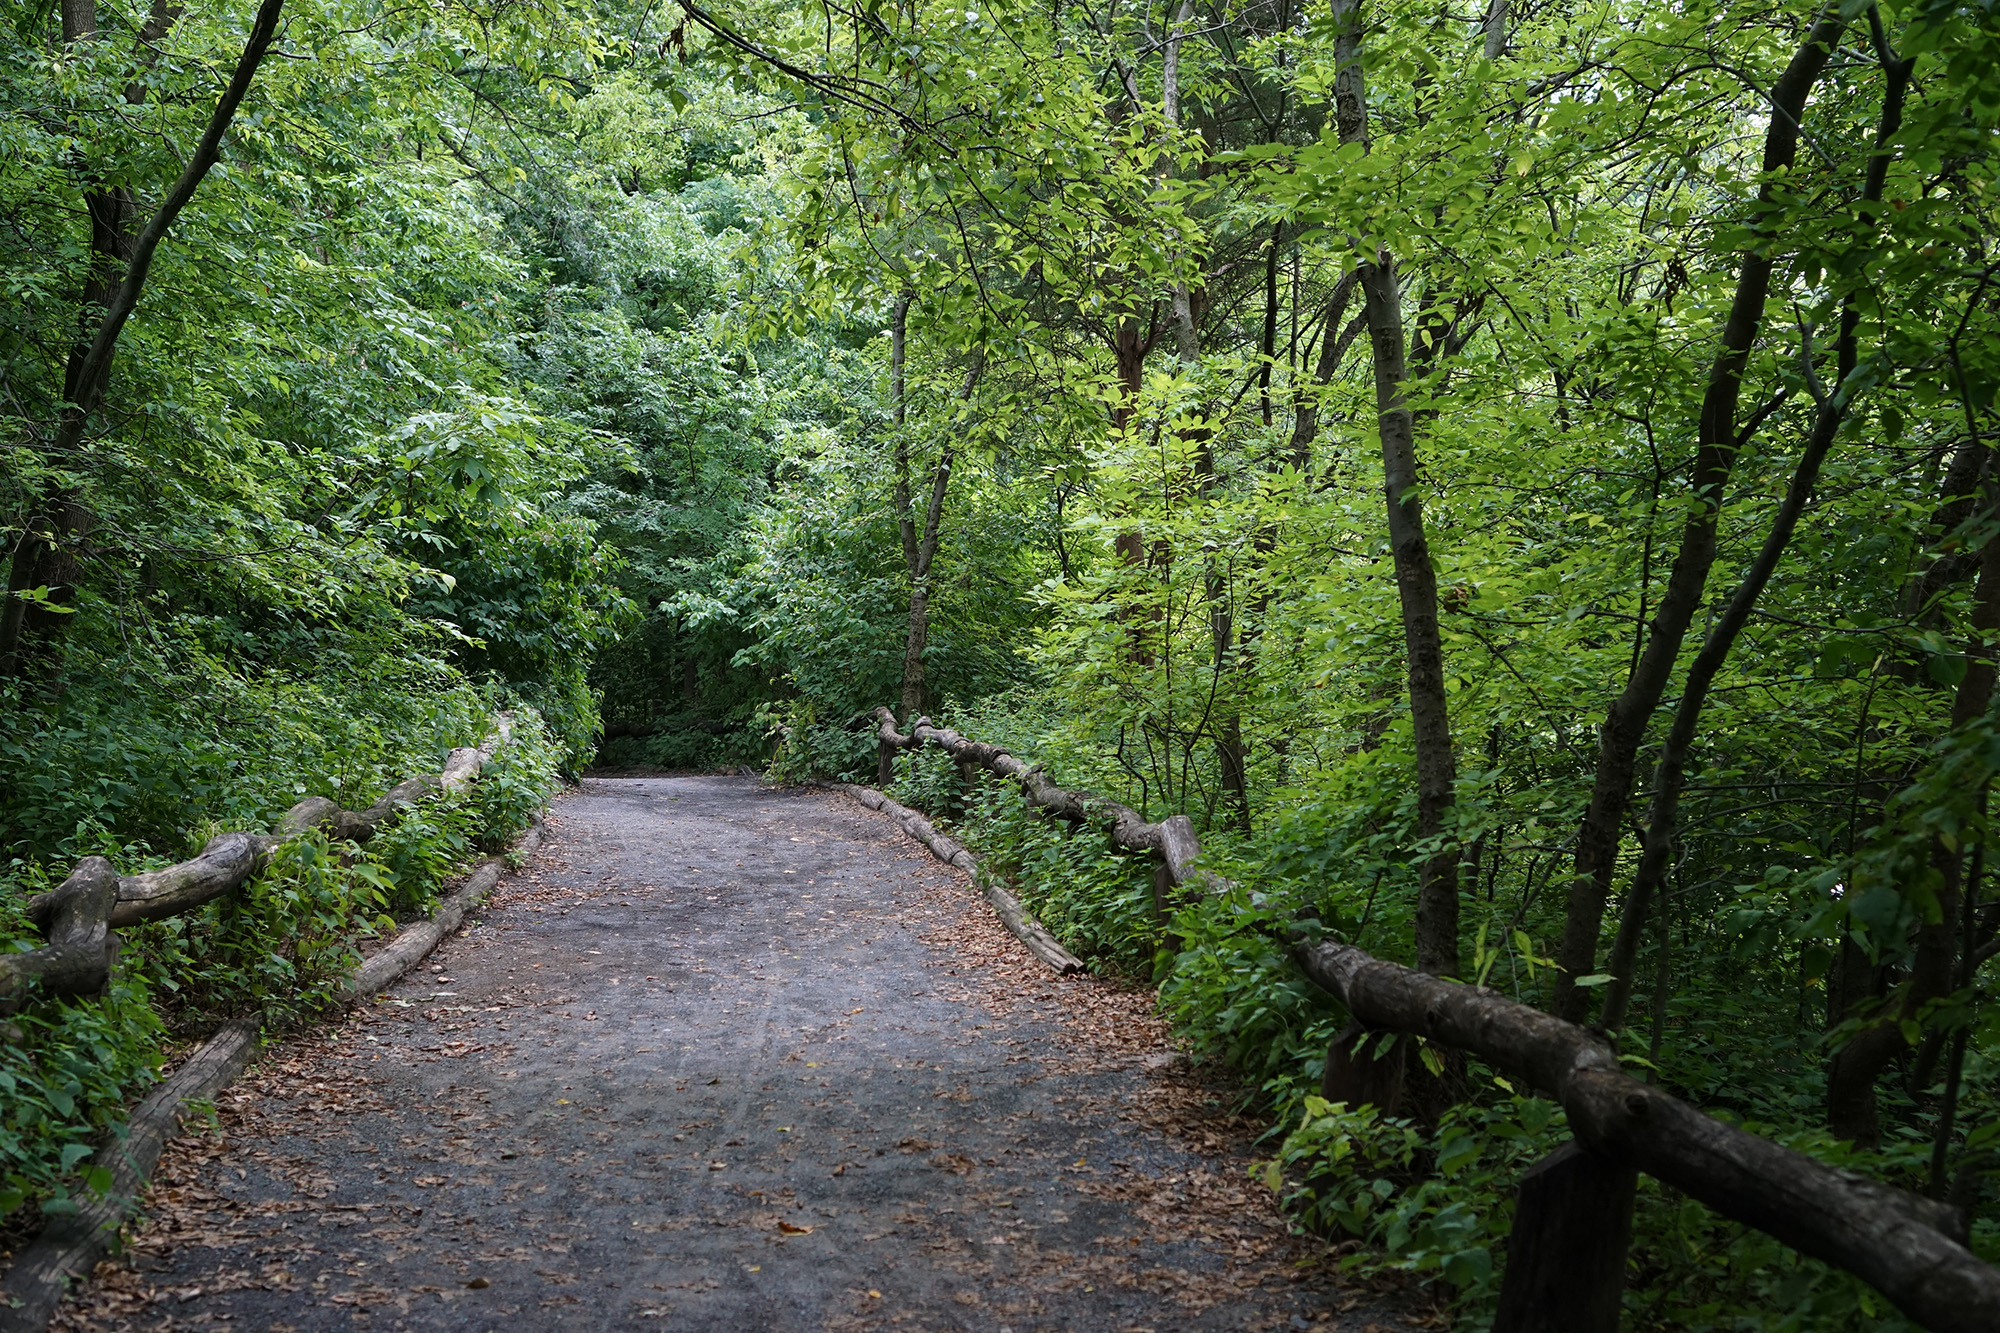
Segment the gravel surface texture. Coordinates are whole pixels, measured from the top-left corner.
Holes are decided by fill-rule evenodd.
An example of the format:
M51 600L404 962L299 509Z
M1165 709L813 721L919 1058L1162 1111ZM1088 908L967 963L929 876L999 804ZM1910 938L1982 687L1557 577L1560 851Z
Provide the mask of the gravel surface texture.
M747 1330L942 1329L1027 1333L1031 1330L1388 1329L1412 1326L1408 1300L1342 1285L1323 1246L1293 1239L1249 1171L1251 1126L1226 1114L1227 1098L1171 1054L1147 993L1091 978L1056 979L1003 931L961 873L940 866L885 818L829 791L771 790L737 777L592 779L558 805L542 851L421 968L342 1027L271 1050L219 1107L217 1128L171 1147L130 1251L63 1308L57 1327L75 1329Z

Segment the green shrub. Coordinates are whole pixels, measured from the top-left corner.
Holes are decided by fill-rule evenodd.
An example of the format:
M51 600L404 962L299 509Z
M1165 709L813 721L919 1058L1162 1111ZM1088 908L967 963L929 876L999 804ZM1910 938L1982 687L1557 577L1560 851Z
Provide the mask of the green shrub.
M1353 1108L1308 1094L1300 1099L1299 1113L1273 1159L1260 1172L1303 1225L1320 1233L1351 1236L1369 1243L1345 1259L1347 1267L1368 1270L1392 1269L1442 1276L1465 1306L1484 1310L1497 1296L1515 1189L1522 1171L1568 1138L1561 1110L1546 1100L1509 1093L1490 1103L1453 1106L1429 1132L1407 1119L1386 1116L1375 1106Z
M156 1081L162 1058L160 1043L164 1030L143 976L121 968L100 997L76 1000L50 1000L28 1006L13 1021L21 1040L0 1043L0 1215L38 1198L47 1213L72 1209L70 1190L76 1184L101 1190L109 1185L109 1170L91 1159L98 1141L123 1118L126 1102Z
M753 734L775 733L779 739L766 772L773 782L800 781L820 778L873 783L876 772L877 741L872 730L846 727L846 717L836 722L822 721L816 704L808 697L760 707L751 728Z
M898 752L895 763L895 778L886 793L902 804L924 812L934 819L949 821L960 809L963 799L957 766L945 751L929 746L918 750Z
M480 851L498 851L529 826L557 784L569 751L553 739L540 714L524 709L516 713L511 741L499 749L466 794L463 802Z
M497 850L528 824L553 789L566 752L533 708L516 711L513 737L467 790L411 805L364 848L313 829L276 846L266 867L241 889L187 913L123 930L121 962L103 996L85 1000L35 999L15 1018L21 1040L0 1043L0 1215L33 1200L60 1211L78 1187L102 1186L109 1178L89 1161L93 1145L117 1126L130 1099L156 1079L167 1033L197 1038L223 1018L259 1013L269 1031L318 1019L336 1007L358 957L357 940L434 906L441 883L482 850ZM15 859L0 880L0 947L26 950L44 942L22 909L68 862ZM101 826L85 826L91 840L71 846L108 855L126 871L146 870L191 853L231 821L212 816L195 822L160 853L139 842L122 846ZM391 778L380 777L372 767L348 770L349 781L324 781L350 805L365 804L383 785L435 764L448 746L438 745ZM286 788L265 776L264 805L290 805L304 781Z

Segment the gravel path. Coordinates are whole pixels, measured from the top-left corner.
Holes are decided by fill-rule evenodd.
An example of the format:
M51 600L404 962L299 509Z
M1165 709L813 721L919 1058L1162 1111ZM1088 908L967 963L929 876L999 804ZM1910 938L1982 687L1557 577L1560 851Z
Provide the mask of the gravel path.
M960 873L939 866L888 822L844 797L725 778L592 779L560 805L543 852L422 969L340 1029L277 1049L220 1105L218 1130L172 1148L131 1252L63 1310L61 1328L766 1330L771 1329L1160 1330L1402 1327L1379 1298L1339 1287L1320 1248L1293 1241L1248 1173L1247 1132L1169 1051L1145 995L1088 978L1056 980L1002 931Z

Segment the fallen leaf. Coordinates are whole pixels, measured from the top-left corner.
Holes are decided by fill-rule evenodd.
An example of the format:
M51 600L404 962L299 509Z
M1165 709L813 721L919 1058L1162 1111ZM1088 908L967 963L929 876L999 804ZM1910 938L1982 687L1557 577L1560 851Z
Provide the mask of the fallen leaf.
M797 1225L785 1220L780 1220L777 1225L777 1229L782 1233L792 1235L809 1234L815 1229L811 1226L805 1226Z
M465 1287L472 1289L485 1289L491 1286L490 1280L482 1276L471 1279L464 1283Z

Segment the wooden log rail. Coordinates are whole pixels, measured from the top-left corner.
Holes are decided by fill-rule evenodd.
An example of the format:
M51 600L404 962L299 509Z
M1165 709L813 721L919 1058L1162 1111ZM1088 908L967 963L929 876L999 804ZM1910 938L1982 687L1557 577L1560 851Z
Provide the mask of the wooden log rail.
M426 795L456 792L471 783L511 735L511 714L495 717L493 734L478 746L453 749L440 773L419 775L396 785L365 810L348 811L326 797L309 797L290 809L272 835L230 831L214 837L196 857L158 870L120 877L105 857L85 857L57 888L30 899L25 909L49 943L31 952L0 955L0 1018L16 1013L29 998L35 981L45 995L97 994L108 981L112 944L111 929L186 913L241 886L268 863L271 852L287 838L320 826L336 837L363 843Z
M989 875L981 878L976 858L957 841L939 832L922 814L901 805L878 791L859 785L847 785L847 792L868 808L887 814L945 863L973 875L999 919L1035 956L1060 974L1069 975L1086 971L1084 963L1070 952L1029 913L1017 897Z
M65 993L89 993L107 980L109 928L189 910L238 887L266 864L273 847L308 828L326 827L337 836L363 842L400 817L402 811L433 792L454 793L472 782L511 735L510 715L500 714L485 744L453 750L441 772L403 781L363 811L346 811L325 797L311 797L291 808L276 835L222 834L191 860L141 875L118 877L103 857L86 858L60 887L36 899L50 945L16 957L23 966L6 976L12 988L0 1000L9 1014L23 1002L27 979L39 977L47 991L53 978ZM114 1132L98 1145L99 1159L112 1169L112 1185L104 1193L82 1192L71 1214L58 1214L14 1261L0 1287L0 1333L42 1333L70 1285L88 1274L111 1249L134 1212L166 1142L244 1070L256 1048L260 1024L255 1017L228 1022L133 1110L123 1134ZM508 858L494 855L482 860L429 918L409 923L356 969L345 988L348 1004L362 1003L401 977L460 925L499 880ZM521 857L533 853L542 834L537 820L515 847Z
M1189 885L1206 888L1220 887L1220 882L1193 867L1202 850L1190 819L1180 814L1152 823L1128 807L1087 792L1072 791L1055 785L1039 770L999 747L969 739L952 730L933 726L927 717L916 718L908 735L896 732L894 715L885 706L875 709L881 757L885 768L897 749L918 750L927 743L945 751L963 767L979 767L1017 784L1030 805L1049 815L1078 824L1104 824L1111 843L1121 849L1155 857L1154 893L1156 908L1165 916L1173 892ZM878 776L885 784L889 777L878 768Z
M1809 1157L1716 1118L1625 1073L1604 1037L1492 991L1430 976L1372 956L1356 946L1323 939L1296 942L1292 955L1309 979L1340 1001L1363 1029L1408 1034L1465 1052L1562 1105L1576 1141L1529 1173L1516 1215L1495 1333L1615 1333L1632 1204L1629 1172L1643 1171L1730 1218L1868 1282L1909 1318L1935 1333L1991 1333L2000 1327L2000 1272L1969 1251L1966 1219L1955 1209ZM1127 807L1063 789L1009 753L917 719L907 736L896 732L892 712L877 708L882 759L927 744L1018 783L1031 805L1069 820L1108 821L1113 844L1159 858L1158 880L1221 889L1226 883L1193 868L1200 844L1184 816L1149 825Z

